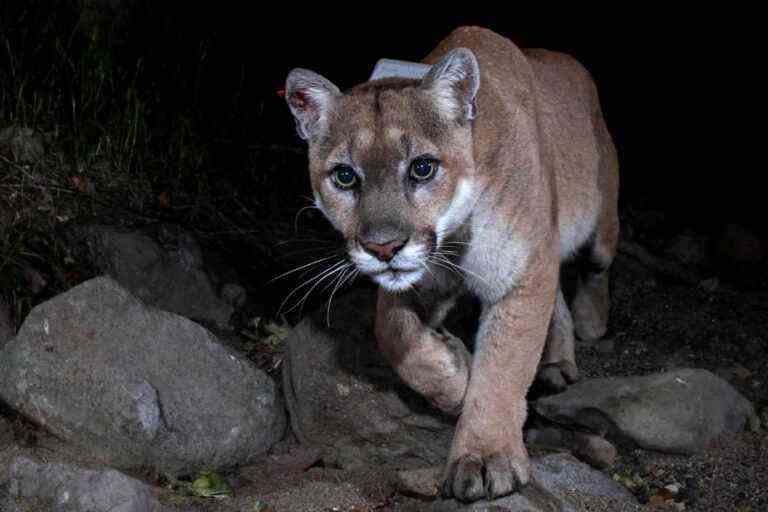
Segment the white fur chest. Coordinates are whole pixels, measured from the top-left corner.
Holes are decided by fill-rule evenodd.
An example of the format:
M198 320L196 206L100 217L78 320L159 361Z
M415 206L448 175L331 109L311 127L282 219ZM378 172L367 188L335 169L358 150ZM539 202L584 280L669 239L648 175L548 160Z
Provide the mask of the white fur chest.
M479 225L478 220L473 220L473 235L468 249L462 259L460 264L464 271L466 287L486 304L491 304L499 301L518 283L527 264L530 251L530 246L528 242L503 229L499 229L491 224Z

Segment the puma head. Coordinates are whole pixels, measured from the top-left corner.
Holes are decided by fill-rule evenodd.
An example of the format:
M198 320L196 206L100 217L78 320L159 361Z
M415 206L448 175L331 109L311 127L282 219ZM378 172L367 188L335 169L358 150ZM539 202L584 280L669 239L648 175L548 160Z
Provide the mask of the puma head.
M345 237L349 257L361 271L389 291L403 291L417 283L426 272L441 244L465 222L470 214L476 191L472 136L472 121L476 114L475 99L479 86L479 68L475 56L468 49L458 48L445 55L421 80L390 78L363 83L343 93L333 83L311 71L296 68L288 75L285 96L295 119L299 135L308 141L310 174L316 205Z

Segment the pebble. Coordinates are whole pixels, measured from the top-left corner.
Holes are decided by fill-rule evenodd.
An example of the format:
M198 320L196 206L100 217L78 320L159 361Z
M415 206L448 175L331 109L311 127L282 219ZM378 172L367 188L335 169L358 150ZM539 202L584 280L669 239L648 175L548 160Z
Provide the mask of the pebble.
M598 353L603 354L610 354L614 353L615 349L615 341L612 339L601 339L595 343L595 348Z
M602 437L591 433L577 432L574 437L574 454L583 461L598 469L603 469L611 467L615 464L617 457L617 450L609 441Z
M398 471L396 474L396 486L403 495L421 498L433 499L438 496L442 467L435 467Z
M698 287L709 292L713 292L717 291L720 286L720 281L716 278L710 278L702 280L698 283Z

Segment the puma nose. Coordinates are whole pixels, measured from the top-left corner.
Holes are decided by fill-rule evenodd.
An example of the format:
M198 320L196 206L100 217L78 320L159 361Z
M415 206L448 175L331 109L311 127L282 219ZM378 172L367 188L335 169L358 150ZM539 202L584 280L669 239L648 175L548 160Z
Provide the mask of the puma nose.
M384 262L389 262L397 253L401 249L406 245L408 238L404 239L400 239L381 244L359 240L360 245L369 253Z

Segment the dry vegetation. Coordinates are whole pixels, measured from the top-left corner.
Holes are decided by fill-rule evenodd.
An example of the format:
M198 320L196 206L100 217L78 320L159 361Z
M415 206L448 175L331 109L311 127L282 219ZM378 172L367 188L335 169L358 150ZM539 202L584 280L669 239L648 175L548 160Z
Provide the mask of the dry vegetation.
M267 134L248 132L243 105L235 101L222 108L214 123L197 109L204 100L200 85L206 78L207 41L201 40L195 52L174 57L174 47L163 51L150 43L162 35L171 41L183 35L168 31L167 20L151 10L150 3L133 2L133 9L118 15L94 1L35 1L2 3L0 13L0 289L19 324L32 305L82 280L89 272L70 257L61 239L62 228L72 221L138 225L161 221L175 222L194 232L204 244L242 253L243 271L262 282L282 271L287 263L273 246L294 238L300 242L278 245L306 258L303 245L315 243L310 229L295 235L294 213L308 202L294 191L305 188L304 173L279 170L304 166L304 154L296 148L277 147ZM149 43L133 44L137 26ZM289 200L281 198L279 190L292 190ZM275 95L271 109L282 107L282 101ZM263 102L254 115L263 114Z

